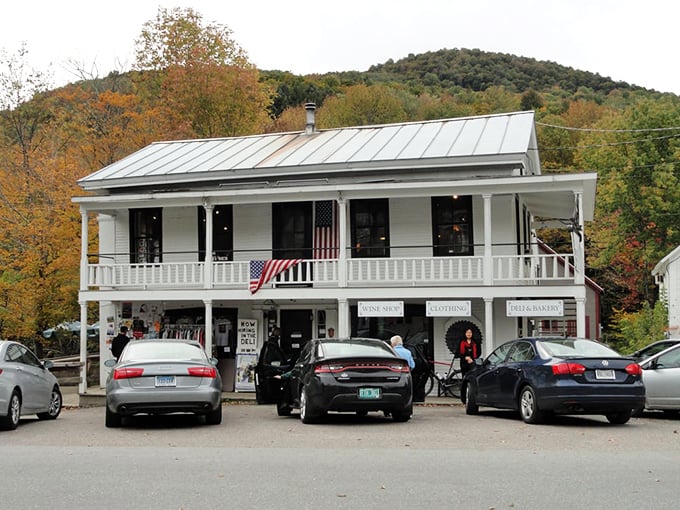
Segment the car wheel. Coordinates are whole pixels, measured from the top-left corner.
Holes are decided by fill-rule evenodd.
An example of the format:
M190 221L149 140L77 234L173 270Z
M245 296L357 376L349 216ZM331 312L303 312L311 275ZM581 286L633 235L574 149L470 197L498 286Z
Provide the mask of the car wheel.
M206 425L219 425L222 421L222 406L221 404L215 409L206 414Z
M6 417L0 417L0 428L8 430L12 430L16 429L20 421L21 409L21 400L18 391L14 390L9 400L8 412Z
M277 412L278 416L290 416L292 411L292 407L290 405L286 404L281 401L278 401L276 405L277 409Z
M606 419L612 424L617 424L619 425L627 423L630 419L632 414L631 410L628 410L620 412L614 413L610 413L606 415Z
M525 423L532 424L537 424L542 422L544 417L543 413L538 408L535 393L531 386L526 386L520 391L519 402L519 411L522 419Z
M49 404L48 411L43 413L37 413L38 418L42 420L49 419L56 419L59 415L61 411L63 402L62 396L60 390L55 386L52 391Z
M471 382L466 385L464 392L465 394L465 408L466 414L470 415L474 415L478 414L479 408L476 401L476 391L474 386Z
M360 417L366 417L368 414L368 412L366 411L356 411L356 415Z
M122 422L122 417L118 414L110 411L107 404L106 408L105 421L105 426L108 428L116 428L121 426Z
M412 407L407 408L401 411L393 412L391 414L394 422L404 422L408 421L412 417L413 411Z
M645 407L639 407L641 408L636 408L632 410L631 415L633 417L642 417L644 412Z
M313 408L310 404L307 397L305 388L302 388L300 396L300 417L302 422L306 424L314 423L317 418L317 414Z

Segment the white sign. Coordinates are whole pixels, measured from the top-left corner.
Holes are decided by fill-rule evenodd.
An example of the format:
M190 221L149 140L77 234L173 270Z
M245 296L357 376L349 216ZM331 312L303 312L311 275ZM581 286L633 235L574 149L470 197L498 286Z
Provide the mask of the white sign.
M239 319L238 322L236 354L244 354L257 353L257 327L258 321L255 319Z
M431 317L447 317L464 316L468 317L471 316L471 301L426 301L426 316Z
M256 391L255 386L255 369L257 362L257 354L237 354L236 360L235 391L251 392Z
M364 301L366 302L358 301L358 317L404 317L404 305L403 301Z
M564 317L563 300L520 300L516 301L506 301L506 315L509 317Z

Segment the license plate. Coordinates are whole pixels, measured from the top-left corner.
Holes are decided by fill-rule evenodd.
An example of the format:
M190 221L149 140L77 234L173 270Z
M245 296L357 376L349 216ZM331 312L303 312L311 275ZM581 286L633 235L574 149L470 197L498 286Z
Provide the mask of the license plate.
M595 371L596 379L609 380L615 380L615 377L614 370L597 370Z
M381 399L381 392L380 388L359 388L358 395L359 399Z
M176 380L174 375L160 375L155 377L155 387L176 387Z

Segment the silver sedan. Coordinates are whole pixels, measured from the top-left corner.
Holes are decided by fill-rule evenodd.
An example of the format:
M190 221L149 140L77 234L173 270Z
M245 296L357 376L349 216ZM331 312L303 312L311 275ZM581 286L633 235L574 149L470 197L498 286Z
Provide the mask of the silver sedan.
M207 424L220 424L222 419L222 381L216 366L217 360L208 358L200 344L194 341L163 339L156 340L132 340L126 346L117 362L111 359L106 361L105 365L113 368L108 376L106 386L106 411L105 426L110 427L121 427L123 417L142 413L151 414L163 414L185 412L205 415Z
M680 343L671 347L640 362L642 369L642 377L645 388L646 398L645 409L652 410L661 410L669 414L678 414L680 410ZM639 415L643 409L639 409L634 413Z
M62 396L59 384L56 378L48 369L53 365L49 360L43 364L25 345L11 341L0 341L0 429L16 429L19 423L21 415L36 414L39 419L56 419L60 413L62 406Z

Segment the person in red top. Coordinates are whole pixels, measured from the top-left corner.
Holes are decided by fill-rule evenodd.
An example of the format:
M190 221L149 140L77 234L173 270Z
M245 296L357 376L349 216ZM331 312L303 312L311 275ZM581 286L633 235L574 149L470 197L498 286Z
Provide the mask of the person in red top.
M458 356L460 357L460 361L462 374L464 376L473 366L474 359L478 358L478 351L476 342L473 339L473 331L468 328L465 333L465 338L460 342L458 350Z

